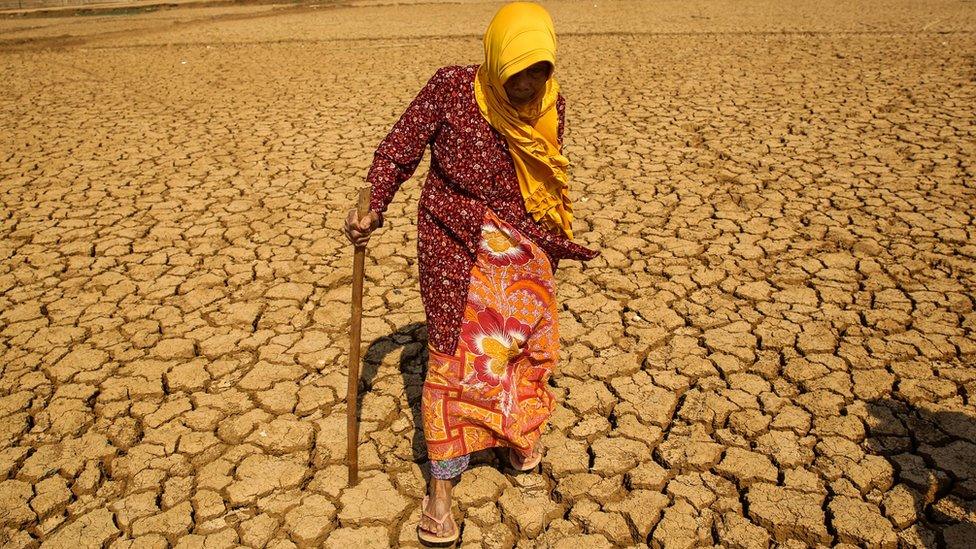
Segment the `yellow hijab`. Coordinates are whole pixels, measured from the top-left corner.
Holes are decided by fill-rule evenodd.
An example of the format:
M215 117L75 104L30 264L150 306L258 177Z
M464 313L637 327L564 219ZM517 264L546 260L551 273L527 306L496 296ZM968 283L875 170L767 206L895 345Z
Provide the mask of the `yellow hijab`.
M548 13L540 5L526 2L512 2L500 8L489 25L484 36L485 61L479 69L474 85L475 95L480 111L490 125L505 137L514 163L526 209L532 217L550 230L563 232L571 238L573 213L568 191L568 159L561 154L557 136L558 118L556 104L559 88L557 81L551 75L541 93L524 107L515 108L508 99L503 85L509 77L540 61L547 61L555 67L556 42L552 21Z

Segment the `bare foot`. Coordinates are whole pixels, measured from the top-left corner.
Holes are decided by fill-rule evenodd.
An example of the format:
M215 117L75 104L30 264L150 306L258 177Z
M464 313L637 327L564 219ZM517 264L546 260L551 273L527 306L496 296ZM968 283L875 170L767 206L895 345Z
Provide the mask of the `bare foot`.
M424 511L428 514L438 518L446 515L450 518L439 524L422 513L419 525L420 529L431 533L439 537L450 537L457 531L457 525L451 512L452 492L452 481L431 478L428 490L428 504Z

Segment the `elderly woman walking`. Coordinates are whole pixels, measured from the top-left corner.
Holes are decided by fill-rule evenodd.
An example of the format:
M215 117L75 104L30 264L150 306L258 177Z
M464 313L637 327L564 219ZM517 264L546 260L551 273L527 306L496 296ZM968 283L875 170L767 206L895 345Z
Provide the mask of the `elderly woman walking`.
M401 183L413 174L429 144L432 158L418 208L418 252L421 294L428 325L429 361L422 396L423 427L432 474L417 534L428 544L450 544L460 532L451 512L451 488L468 464L470 453L487 448L504 448L513 469L527 471L537 466L542 456L536 444L556 403L546 385L556 367L559 347L558 322L553 272L560 259L589 260L598 254L571 241L573 212L568 191L567 160L561 152L565 103L554 75L556 43L550 15L538 4L519 2L504 5L494 16L484 36L485 60L481 65L444 67L436 71L377 149L367 179L372 187L371 212L361 219L351 210L344 229L353 244L364 245L372 232L383 224L383 215Z

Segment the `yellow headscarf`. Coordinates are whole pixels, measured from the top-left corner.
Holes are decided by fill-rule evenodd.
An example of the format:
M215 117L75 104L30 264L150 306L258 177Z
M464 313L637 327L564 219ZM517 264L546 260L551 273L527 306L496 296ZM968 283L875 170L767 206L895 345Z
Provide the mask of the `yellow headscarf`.
M508 99L503 85L509 77L540 61L547 61L555 67L556 42L552 21L548 13L540 5L526 2L513 2L501 7L490 23L484 36L485 62L481 65L474 83L475 95L480 111L490 125L505 137L514 163L526 209L535 220L551 230L562 231L572 239L572 207L568 192L568 159L561 154L557 136L558 118L556 104L559 88L557 81L551 75L541 93L524 107L515 108Z

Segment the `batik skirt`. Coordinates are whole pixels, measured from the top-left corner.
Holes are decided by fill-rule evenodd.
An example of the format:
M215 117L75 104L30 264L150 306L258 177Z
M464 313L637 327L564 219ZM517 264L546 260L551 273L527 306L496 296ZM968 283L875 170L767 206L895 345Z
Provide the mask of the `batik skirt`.
M550 262L542 249L488 209L484 217L478 254L470 275L470 283L457 346L453 355L444 354L429 346L428 370L422 396L422 413L429 458L432 462L455 463L475 451L495 447L510 447L525 455L530 454L555 406L555 400L546 385L556 366L559 348L558 324L553 273Z

